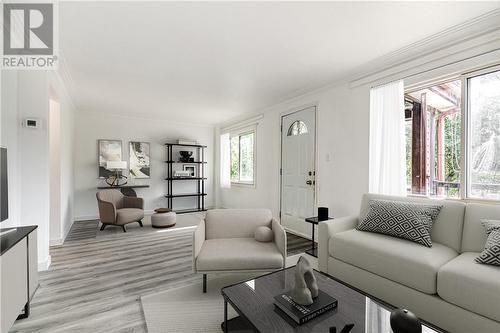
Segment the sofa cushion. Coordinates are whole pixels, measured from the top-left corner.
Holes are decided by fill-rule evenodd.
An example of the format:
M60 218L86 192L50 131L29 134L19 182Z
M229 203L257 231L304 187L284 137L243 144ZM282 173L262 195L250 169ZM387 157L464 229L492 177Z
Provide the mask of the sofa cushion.
M409 241L385 235L353 230L334 234L329 240L329 252L332 257L404 285L428 294L435 294L438 269L444 264L458 255L456 251L446 246L435 242L432 247L425 247Z
M119 225L141 220L144 216L144 212L142 209L134 208L123 208L117 210L117 214L116 223L117 224Z
M500 216L500 205L490 204L468 203L466 208L461 252L481 252L484 248L487 236L485 228L481 224L482 220L486 219L493 220L498 220Z
M483 226L485 227L487 235L487 239L485 244L484 249L475 260L475 261L479 263L500 266L500 221L490 220L483 220Z
M369 209L368 213L358 226L358 230L384 234L399 238L406 239L423 245L428 247L432 246L430 234L430 230L432 230L432 224L440 212L441 205L426 205L415 203L397 201L381 200L371 200L369 203Z
M476 263L474 259L478 256L478 252L466 252L444 265L438 272L438 293L440 297L449 302L466 309L497 321L500 321L500 267Z
M257 241L262 242L269 242L273 241L274 236L271 228L263 226L256 228L254 235L254 237Z
M264 226L271 227L272 215L270 210L266 209L216 209L207 211L205 219L206 227L206 239L231 238L253 238L254 236L255 229L260 226Z
M253 238L241 238L211 239L205 240L196 261L196 268L200 271L247 270L269 270L282 268L284 261L283 257L273 242L269 242L265 243L257 241Z
M391 196L376 194L364 194L362 200L359 219L362 220L367 213L369 208L367 203L371 200L376 199L389 200L420 203L423 204L442 205L441 210L433 225L431 236L432 241L450 247L459 253L461 246L463 225L465 209L465 203L451 200L441 200L410 197Z

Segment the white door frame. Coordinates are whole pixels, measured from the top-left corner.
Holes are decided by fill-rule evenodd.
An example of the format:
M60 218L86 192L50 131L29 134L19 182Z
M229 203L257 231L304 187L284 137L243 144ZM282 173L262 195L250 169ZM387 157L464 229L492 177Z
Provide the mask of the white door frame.
M283 118L287 116L304 110L309 108L314 107L315 128L314 143L314 150L313 152L314 156L313 160L314 164L315 179L313 208L315 212L317 208L318 176L317 167L318 163L317 159L318 131L317 112L318 114L318 103L311 103L309 104L305 104L300 107L291 109L280 113L280 129L279 133L280 137L279 142L280 140L279 151L280 156L279 173L279 187L278 191L279 205L279 220L282 225L281 221L282 205L282 177L283 157L282 153L283 149L283 139L282 135L283 129ZM284 226L285 230L289 232L305 238L310 239L309 235L302 234L288 228Z

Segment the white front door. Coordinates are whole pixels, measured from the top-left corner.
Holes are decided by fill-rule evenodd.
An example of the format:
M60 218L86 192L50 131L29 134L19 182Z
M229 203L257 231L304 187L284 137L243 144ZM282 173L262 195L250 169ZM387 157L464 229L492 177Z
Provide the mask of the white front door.
M315 190L315 141L316 119L316 107L311 107L282 117L282 139L281 192L281 223L289 230L300 235L311 236L311 224L305 222L304 218L314 216Z

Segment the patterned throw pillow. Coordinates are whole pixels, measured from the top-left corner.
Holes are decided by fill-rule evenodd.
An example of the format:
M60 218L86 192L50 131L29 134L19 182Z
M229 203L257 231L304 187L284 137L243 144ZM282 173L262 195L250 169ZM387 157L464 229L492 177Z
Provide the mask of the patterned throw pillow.
M475 260L479 263L500 266L500 221L490 220L482 220L482 225L486 228L487 238L484 249L480 254Z
M412 241L428 247L432 247L432 242L430 234L434 220L438 217L442 205L429 205L414 203L397 201L381 200L371 200L369 203L369 211L367 215L358 226L357 230L384 234Z

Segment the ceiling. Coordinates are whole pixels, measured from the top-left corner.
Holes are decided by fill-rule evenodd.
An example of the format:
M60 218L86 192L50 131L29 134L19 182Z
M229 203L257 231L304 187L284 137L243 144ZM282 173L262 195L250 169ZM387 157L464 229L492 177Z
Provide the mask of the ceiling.
M167 119L174 121L204 124L215 124L282 101L288 98L343 78L360 66L381 56L500 6L499 2L292 2L135 2L60 2L60 46L73 82L70 91L80 112L94 112Z

